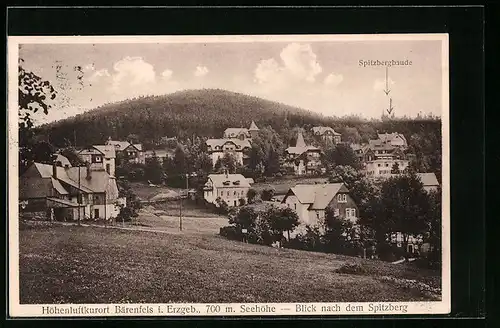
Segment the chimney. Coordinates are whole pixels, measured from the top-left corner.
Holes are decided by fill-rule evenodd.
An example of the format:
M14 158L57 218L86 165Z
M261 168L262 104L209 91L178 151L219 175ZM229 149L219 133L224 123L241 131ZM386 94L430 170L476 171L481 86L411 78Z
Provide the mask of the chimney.
M87 179L91 179L91 167L89 162L87 160L86 165L86 177Z
M52 165L52 174L53 178L57 179L57 166L55 160Z

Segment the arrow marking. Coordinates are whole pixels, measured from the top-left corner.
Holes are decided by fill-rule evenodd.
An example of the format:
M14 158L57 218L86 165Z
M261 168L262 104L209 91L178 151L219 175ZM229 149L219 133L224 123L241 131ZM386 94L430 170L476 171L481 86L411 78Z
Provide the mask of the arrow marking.
M388 86L388 66L386 66L385 75L385 89L383 90L386 95L388 95L390 92L391 91Z
M389 115L393 112L394 108L392 105L392 98L390 98L390 101L389 108L386 110Z

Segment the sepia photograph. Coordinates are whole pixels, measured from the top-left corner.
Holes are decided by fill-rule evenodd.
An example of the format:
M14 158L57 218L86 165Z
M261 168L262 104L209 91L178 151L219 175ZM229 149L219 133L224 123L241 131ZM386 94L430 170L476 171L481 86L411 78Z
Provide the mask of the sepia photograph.
M8 37L9 102L8 106L9 188L9 312L11 316L176 316L429 314L450 312L449 105L448 34L351 35L174 36L40 36Z

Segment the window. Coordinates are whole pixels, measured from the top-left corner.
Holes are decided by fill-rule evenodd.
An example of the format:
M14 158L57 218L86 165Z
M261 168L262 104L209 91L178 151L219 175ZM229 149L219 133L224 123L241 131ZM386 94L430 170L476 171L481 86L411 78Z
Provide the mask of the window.
M338 217L340 214L340 210L337 208L335 208L334 211L334 216Z
M378 167L382 167L381 166L380 162L378 165L377 163Z
M346 217L348 218L357 216L356 215L356 210L353 208L346 208Z
M338 202L341 203L346 203L347 201L347 195L345 194L339 194L338 197Z
M295 211L297 208L297 204L295 202L294 207Z
M385 166L388 167L390 165L387 163L385 163Z
M320 215L319 211L316 211L316 216L319 221Z
M109 175L110 173L110 164L106 164L106 170Z
M102 157L99 155L93 155L92 158L92 162L97 163L101 163L102 161Z
M234 196L237 196L237 191L234 191Z
M230 194L230 191L227 191L227 195L229 198Z

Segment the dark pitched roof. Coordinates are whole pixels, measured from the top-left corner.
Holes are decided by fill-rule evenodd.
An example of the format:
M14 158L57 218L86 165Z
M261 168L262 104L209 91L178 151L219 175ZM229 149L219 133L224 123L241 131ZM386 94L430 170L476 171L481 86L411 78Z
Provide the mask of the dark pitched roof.
M112 145L94 145L94 149L95 148L104 154L105 158L116 158L115 147Z
M342 135L340 133L336 132L333 128L329 127L319 126L317 126L312 128L314 134L317 134L322 135L328 131L333 132L331 133L338 136Z
M290 191L296 196L300 203L305 204L310 204L309 209L325 209L339 191L343 188L347 193L348 191L343 183L330 183L328 184L299 184L291 188Z
M224 139L210 139L206 140L206 145L212 147L212 151L215 150L215 146L220 146L221 148L224 144L228 143L232 143L241 148L238 149L249 148L251 147L249 140L245 139L246 140L222 138Z
M111 177L105 170L90 170L90 179L87 179L87 169L75 167L76 168L68 168L67 173L68 177L74 182L78 182L78 175L80 175L80 186L92 191L101 193L106 191L109 181Z

